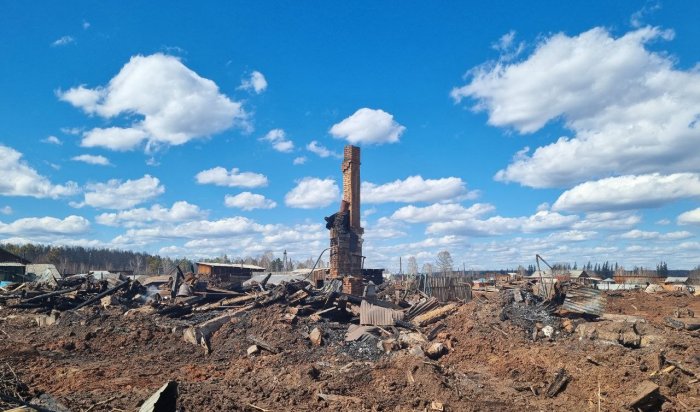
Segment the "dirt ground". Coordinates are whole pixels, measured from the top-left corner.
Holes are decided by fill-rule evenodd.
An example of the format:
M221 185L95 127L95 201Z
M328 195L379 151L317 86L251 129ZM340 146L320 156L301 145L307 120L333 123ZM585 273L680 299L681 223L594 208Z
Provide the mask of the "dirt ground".
M409 353L407 348L386 354L376 347L376 342L352 343L343 342L349 324L301 317L292 325L280 319L288 307L279 304L242 313L226 324L211 338L211 354L183 340L182 329L193 320L166 318L151 314L124 315L119 306L107 309L95 306L62 313L57 324L39 327L32 312L4 309L0 312L0 369L13 371L33 395L46 392L71 411L132 411L168 380L179 382L179 403L184 411L305 411L328 410L351 411L418 411L443 409L447 411L503 411L520 410L617 411L630 409L626 406L640 383L648 379L658 384L665 401L660 409L671 411L700 411L700 383L690 373L700 371L700 334L666 327L664 319L680 308L689 309L700 316L700 298L687 294L630 292L607 294L607 313L644 318L637 323L573 319L571 329L558 329L552 337L532 340L532 333L508 320L499 320L503 300L498 292L479 294L441 322L445 326L435 339L451 349L437 360ZM641 341L637 348L604 339L611 328L632 328ZM546 390L561 367L571 376L567 385L554 397L546 397ZM276 351L247 356L250 335L273 345ZM659 353L685 367L659 373ZM312 345L307 335L317 326L324 332L322 346ZM339 400L323 400L318 394L342 395ZM427 336L435 324L420 329Z

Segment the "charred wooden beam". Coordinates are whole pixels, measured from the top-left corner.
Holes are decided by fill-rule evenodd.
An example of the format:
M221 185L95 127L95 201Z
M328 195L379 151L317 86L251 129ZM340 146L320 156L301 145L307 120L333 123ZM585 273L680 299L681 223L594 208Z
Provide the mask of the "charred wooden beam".
M38 301L54 296L56 296L76 291L82 286L80 285L74 287L60 290L40 295L30 298L19 303L21 304L25 304L34 302Z
M125 287L129 285L130 281L128 278L127 280L103 292L98 294L82 303L78 305L74 308L76 310L100 300L100 299L104 297L112 294Z

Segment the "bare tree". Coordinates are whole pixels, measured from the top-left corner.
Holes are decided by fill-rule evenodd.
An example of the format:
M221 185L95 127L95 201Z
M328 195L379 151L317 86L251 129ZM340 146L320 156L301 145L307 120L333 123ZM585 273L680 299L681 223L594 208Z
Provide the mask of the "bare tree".
M408 259L407 264L407 273L410 275L416 275L418 272L418 265L415 257L411 255Z
M433 265L429 263L425 263L422 268L422 273L432 275L433 273Z
M269 270L271 267L272 262L274 259L274 254L273 252L268 250L260 257L259 261L259 265Z
M447 274L452 272L453 268L453 260L449 251L444 250L438 253L436 261L436 265L440 272Z

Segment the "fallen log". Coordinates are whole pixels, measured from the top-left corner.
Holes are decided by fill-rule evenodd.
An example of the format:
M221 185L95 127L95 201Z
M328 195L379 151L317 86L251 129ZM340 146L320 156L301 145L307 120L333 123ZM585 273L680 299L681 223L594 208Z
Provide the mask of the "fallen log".
M129 285L130 281L128 278L127 280L103 292L98 294L75 307L74 310L76 310L93 303L98 301L104 297L110 295L123 288Z
M56 296L72 292L80 289L81 285L79 285L74 287L60 290L40 295L31 298L20 302L20 304L25 304L34 302L42 300L49 297Z
M253 306L247 306L234 311L229 312L204 322L197 325L191 326L183 331L183 339L186 341L195 345L202 345L208 353L209 349L209 338L225 324L229 322L235 315L251 308Z
M241 304L256 300L259 297L265 296L269 294L269 291L259 292L252 294L241 295L229 298L224 299L217 302L210 303L193 309L195 312L201 312L220 309L225 308L231 308L238 304Z
M266 275L266 276L260 283L260 285L263 290L264 291L267 283L271 277L272 275L272 273L271 272Z
M416 316L412 321L414 325L419 326L425 326L445 317L453 312L457 310L457 304L452 303L429 311L420 315Z

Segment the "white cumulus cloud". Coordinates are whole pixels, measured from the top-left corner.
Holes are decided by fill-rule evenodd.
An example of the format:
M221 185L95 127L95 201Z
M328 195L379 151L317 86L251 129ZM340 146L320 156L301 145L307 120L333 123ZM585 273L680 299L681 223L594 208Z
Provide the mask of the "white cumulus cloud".
M534 215L522 217L509 217L495 216L484 219L469 218L431 223L427 228L426 233L431 234L456 235L481 236L492 236L517 233L521 232L526 233L530 233L571 228L574 223L578 221L578 216L572 215L563 215L556 212L546 211L538 211Z
M54 47L56 47L68 45L75 42L75 38L69 35L65 35L54 41L51 45Z
M235 187L241 187L250 188L266 186L268 184L268 180L266 176L262 174L251 172L242 172L237 168L233 168L229 171L222 167L217 167L199 172L196 176L196 181L200 184L213 184L218 186Z
M225 195L225 204L227 207L238 208L248 211L256 209L271 209L277 206L276 202L269 199L262 195L249 192L243 192L236 195Z
M110 165L110 160L105 157L100 155L96 155L82 154L84 155L73 156L72 160L81 162L94 165L104 165L102 166Z
M72 215L62 219L51 217L35 217L18 219L13 222L9 223L0 222L0 234L25 237L55 235L73 235L83 233L89 230L90 224L88 220L80 216Z
M424 179L421 175L407 177L409 178L380 185L368 182L362 182L361 189L362 201L366 203L413 202L432 202L450 200L458 200L473 197L476 193L467 191L466 184L461 178L455 177L451 177L436 179Z
M327 148L314 140L308 144L307 143L306 149L311 152L323 158L332 157L339 158L343 158L340 154L332 151Z
M580 184L562 194L553 205L553 210L588 211L623 210L657 207L679 199L700 197L700 175L695 173L680 173L668 175L655 174L612 177Z
M29 196L37 198L55 198L77 194L80 190L75 182L69 182L64 185L55 185L50 182L48 178L42 176L34 169L21 159L23 154L5 145L0 144L0 177L0 195L11 196Z
M253 71L249 77L243 79L239 88L245 90L254 92L258 94L262 93L267 88L268 84L265 77L261 72L257 71Z
M181 222L205 217L206 213L197 206L184 201L177 201L169 208L157 204L153 205L149 208L138 208L120 211L116 213L104 213L96 216L95 221L100 224L110 226L136 227L159 222Z
M9 206L5 206L1 208L0 209L0 214L9 215L13 213L13 209Z
M330 133L334 138L344 139L352 144L373 144L396 143L406 128L394 120L393 115L379 109L361 108L352 115L331 127Z
M149 241L147 240L176 238L191 239L223 238L232 236L247 235L263 232L267 226L259 224L252 220L244 217L237 216L214 221L204 220L197 220L174 225L159 225L151 227L130 229L123 235L116 239L120 242Z
M684 212L679 215L677 219L677 223L681 225L696 224L700 224L700 208L696 208L696 209Z
M619 237L623 239L640 240L650 240L654 239L665 240L677 240L686 239L693 236L693 234L687 231L679 231L664 233L653 231L644 231L637 229L632 230L621 234Z
M300 157L296 157L293 161L293 165L302 165L306 163L307 159L307 158L303 156L298 156Z
M623 230L633 227L641 221L641 216L638 215L631 212L592 212L586 214L582 220L574 224L574 229L589 230L593 229L602 230Z
M63 142L57 137L52 135L51 135L46 138L42 140L42 142L50 144L58 145L62 145Z
M297 208L307 209L323 207L327 206L340 199L340 190L334 179L322 179L310 177L305 177L299 181L293 189L285 195L285 204L290 207Z
M95 128L83 133L83 138L81 142L81 146L86 147L105 147L115 151L121 151L132 150L148 137L148 134L143 130L136 128L108 127L110 128Z
M422 223L429 222L448 221L460 219L472 219L494 211L494 205L477 203L467 208L459 204L453 203L436 203L429 206L423 207L417 207L413 205L405 206L397 210L392 214L391 218L395 220L400 220L412 223Z
M650 42L673 39L673 32L653 27L643 27L616 38L603 28L595 28L575 36L560 33L544 38L530 56L523 60L510 63L501 60L472 69L469 83L452 91L453 98L458 102L465 98L476 100L475 109L488 112L490 125L502 127L511 127L523 134L537 132L549 122L561 119L565 128L574 133L530 152L527 148L516 155L510 165L496 174L496 180L517 182L530 187L566 187L585 181L612 175L685 172L700 170L700 148L698 141L700 94L700 72L694 69L684 70L676 68L676 60L666 53L648 50L647 46Z
M112 179L104 183L94 183L86 185L86 191L84 194L84 202L72 205L76 207L81 207L87 205L97 208L118 210L127 209L156 197L163 193L165 189L160 183L159 179L148 174L139 179L122 181L117 179Z
M211 80L202 77L187 67L176 57L158 53L149 56L135 55L106 86L91 89L82 85L57 93L60 99L82 109L87 113L111 119L124 115L137 119L128 127L113 127L105 129L93 129L83 137L83 147L100 146L116 150L128 150L147 140L148 147L162 144L181 145L193 139L209 136L236 126L249 130L248 116L241 103L233 101L219 91L218 86Z
M291 152L294 148L294 143L286 137L286 132L282 129L272 129L263 137L259 140L269 142L272 146L274 150L281 152Z

